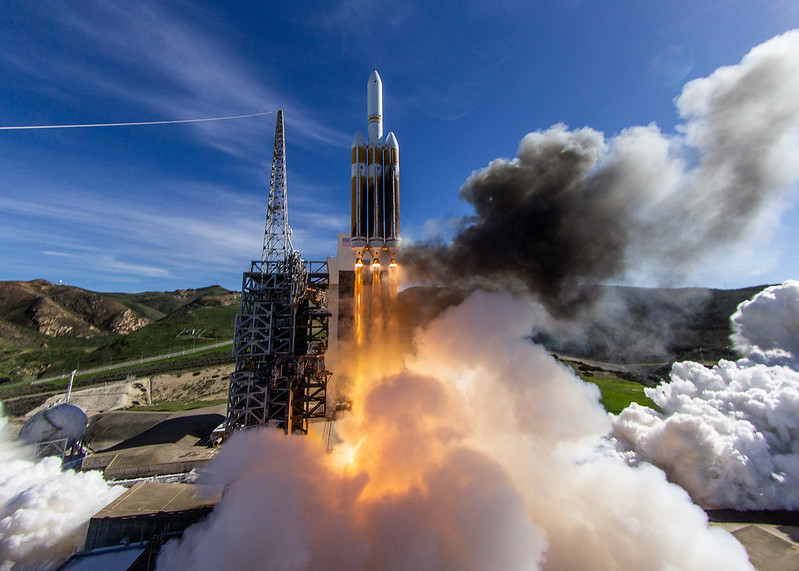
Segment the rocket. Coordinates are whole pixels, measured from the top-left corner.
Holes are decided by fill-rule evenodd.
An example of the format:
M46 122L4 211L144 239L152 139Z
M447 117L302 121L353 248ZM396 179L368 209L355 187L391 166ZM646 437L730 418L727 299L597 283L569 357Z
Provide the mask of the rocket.
M382 82L377 70L373 70L367 84L367 138L357 131L352 144L351 213L351 245L357 263L361 263L365 253L369 253L374 264L378 264L382 251L386 252L392 265L396 263L396 254L400 244L399 201L399 145L392 131L383 139Z

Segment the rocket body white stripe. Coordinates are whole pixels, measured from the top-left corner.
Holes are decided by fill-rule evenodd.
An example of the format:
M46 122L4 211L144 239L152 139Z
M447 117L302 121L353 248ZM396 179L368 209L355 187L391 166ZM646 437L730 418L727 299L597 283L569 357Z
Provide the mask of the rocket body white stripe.
M382 144L383 128L382 118L383 114L382 109L382 82L377 70L373 70L369 78L367 93L368 136L368 145L378 145Z

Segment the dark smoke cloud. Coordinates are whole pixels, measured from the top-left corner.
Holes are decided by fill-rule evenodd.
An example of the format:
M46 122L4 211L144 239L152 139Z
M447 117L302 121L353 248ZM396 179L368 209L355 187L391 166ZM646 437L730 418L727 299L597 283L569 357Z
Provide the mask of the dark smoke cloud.
M461 226L452 243L410 244L402 254L412 279L502 289L527 289L537 294L550 312L563 317L591 295L586 286L626 277L643 270L659 281L673 280L723 245L733 242L774 213L777 198L799 178L799 40L799 30L794 30L754 48L738 65L720 68L708 77L688 82L676 104L684 122L673 136L663 134L656 125L629 128L607 141L602 133L588 128L570 130L562 124L524 136L514 160L497 159L468 178L459 195L474 207L475 215Z

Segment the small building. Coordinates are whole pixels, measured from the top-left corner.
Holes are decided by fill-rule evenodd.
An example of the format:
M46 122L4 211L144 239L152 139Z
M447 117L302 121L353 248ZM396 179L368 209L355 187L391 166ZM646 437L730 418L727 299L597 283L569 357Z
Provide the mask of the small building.
M222 487L187 484L160 484L143 482L135 485L129 490L111 502L91 518L88 528L84 551L91 551L127 543L139 543L151 541L155 537L180 536L184 530L209 514L222 497Z

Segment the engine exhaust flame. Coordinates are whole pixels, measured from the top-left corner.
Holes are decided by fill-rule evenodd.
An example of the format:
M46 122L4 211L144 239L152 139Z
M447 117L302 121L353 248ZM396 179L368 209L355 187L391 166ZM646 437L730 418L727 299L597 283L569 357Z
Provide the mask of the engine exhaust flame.
M385 332L383 310L383 298L384 294L381 276L381 267L378 259L373 261L371 268L371 286L369 290L369 294L371 298L371 311L370 328L374 335L383 335Z
M356 343L359 350L363 344L364 324L364 287L363 264L359 258L355 265L354 305L354 324Z

